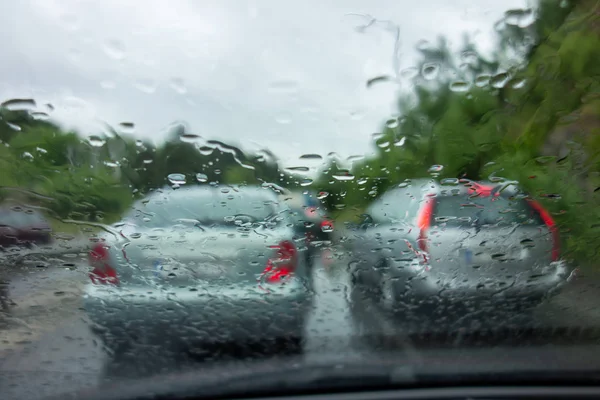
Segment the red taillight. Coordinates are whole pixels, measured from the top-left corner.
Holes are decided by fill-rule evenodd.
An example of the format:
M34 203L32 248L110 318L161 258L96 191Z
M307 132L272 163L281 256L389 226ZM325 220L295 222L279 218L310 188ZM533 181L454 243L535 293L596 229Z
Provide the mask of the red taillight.
M321 230L325 232L330 232L334 230L333 222L329 220L323 220L320 225L321 225Z
M559 232L555 222L547 210L544 209L541 204L536 201L531 199L527 199L528 202L532 207L539 215L545 224L548 228L552 235L553 244L552 253L552 261L558 261L560 257L560 243Z
M90 272L89 277L94 284L118 284L119 280L115 269L110 266L110 255L107 244L97 243L90 252L88 256L89 264L94 269Z
M419 212L417 219L417 225L420 229L419 236L417 240L418 247L423 251L427 252L428 248L427 243L427 231L431 225L431 221L433 214L434 202L434 198L427 198Z
M261 279L268 283L277 283L286 281L296 269L297 261L298 259L297 250L294 244L288 241L282 241L279 245L271 247L277 250L276 257L268 260L265 269L261 275Z

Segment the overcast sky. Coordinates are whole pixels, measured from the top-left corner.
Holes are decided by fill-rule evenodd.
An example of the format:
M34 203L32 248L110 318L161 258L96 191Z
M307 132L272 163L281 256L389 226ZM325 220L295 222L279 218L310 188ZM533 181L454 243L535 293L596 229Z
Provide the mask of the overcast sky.
M344 157L371 152L371 137L396 110L397 91L408 83L383 83L367 88L366 81L379 75L394 75L394 25L400 29L399 68L403 70L415 65L415 45L422 40L435 41L437 34L446 34L453 43L459 43L463 32L469 32L483 49L490 49L493 39L493 23L502 18L505 9L526 7L526 0L306 0L300 1L270 0L241 1L233 0L92 0L21 0L2 2L0 6L1 61L0 66L0 90L2 101L15 97L33 97L40 104L50 102L55 106L54 117L70 123L87 133L98 133L102 120L114 126L122 122L135 122L135 135L160 139L163 128L174 121L185 121L194 133L207 137L240 144L247 150L267 146L288 164L297 164L300 154L336 152ZM369 18L359 15L369 15L381 21L360 32L355 28L369 23Z

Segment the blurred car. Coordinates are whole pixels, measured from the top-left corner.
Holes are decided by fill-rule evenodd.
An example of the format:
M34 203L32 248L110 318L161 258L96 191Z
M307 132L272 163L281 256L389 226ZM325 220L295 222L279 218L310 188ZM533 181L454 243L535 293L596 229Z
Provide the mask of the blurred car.
M220 345L269 343L280 352L301 352L305 321L311 303L312 291L304 260L293 240L294 233L289 220L289 211L270 190L261 188L219 188L201 187L160 190L135 205L120 223L113 225L114 232L98 238L89 254L91 268L90 281L85 290L85 309L93 323L94 329L113 355L107 367L118 362L138 362L141 357L148 363L149 354L202 353Z
M397 311L436 311L443 315L449 309L445 306L462 304L475 309L510 309L523 311L531 308L558 291L565 282L568 274L567 266L560 258L560 243L558 230L551 216L540 204L524 194L514 185L499 184L461 180L451 180L449 185L430 180L414 180L411 184L389 190L367 208L363 223L353 232L354 260L349 264L353 290L372 298L386 309Z
M309 251L307 253L308 256L316 250L312 244L318 242L331 242L334 224L332 219L328 217L324 206L315 193L307 191L302 192L289 192L282 196L291 210L292 217L295 229L298 235L304 237L308 246Z
M31 208L19 206L2 206L0 209L0 248L4 248L12 246L21 246L42 245L52 243L52 230L49 224L43 215L38 211Z

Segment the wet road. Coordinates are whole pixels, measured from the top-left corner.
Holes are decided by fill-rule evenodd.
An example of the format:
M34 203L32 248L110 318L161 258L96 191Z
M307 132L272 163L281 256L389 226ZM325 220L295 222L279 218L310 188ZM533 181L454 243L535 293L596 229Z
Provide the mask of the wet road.
M73 256L66 267L30 267L27 272L16 276L11 284L11 293L17 305L11 317L4 321L0 334L0 391L4 399L19 398L42 398L100 384L101 371L105 357L100 344L90 332L80 302L82 285L87 281L86 269L81 258ZM313 311L308 322L305 347L305 357L359 358L362 353L370 351L369 344L359 338L377 331L398 336L398 326L366 302L361 307L349 307L350 296L345 266L349 260L341 252L336 254L323 254L319 256L315 268L315 285L316 295ZM596 302L585 299L586 291L579 288L556 300L538 308L531 317L549 326L575 326L584 322L600 327L600 312L592 305ZM587 296L595 295L597 289Z
M84 265L76 260L77 268L46 268L19 276L11 284L12 299L17 303L13 315L0 331L0 390L3 394L3 399L16 398L41 398L98 384L105 356L100 344L90 332L80 303L81 289L87 278ZM314 355L322 356L324 352L348 355L351 345L350 333L352 328L347 301L347 282L338 260L335 264L329 257L318 258L315 270L315 288L317 295L307 328L307 339L305 345L307 357Z

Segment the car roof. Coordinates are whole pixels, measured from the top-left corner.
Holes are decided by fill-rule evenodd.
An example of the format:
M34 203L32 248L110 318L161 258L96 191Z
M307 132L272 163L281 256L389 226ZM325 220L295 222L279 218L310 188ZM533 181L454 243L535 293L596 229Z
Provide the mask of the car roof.
M278 203L277 195L272 189L259 186L233 186L225 185L221 186L201 185L195 185L191 186L184 186L176 189L169 187L156 190L150 193L142 200L143 202L154 201L196 198L204 198L211 197L219 199L225 199L232 196L237 197L248 196L254 199L258 199L271 200Z
M484 190L493 192L501 192L503 196L512 196L523 192L516 181L508 181L494 182L487 180L481 180L479 181L466 179L448 178L443 178L439 180L431 178L419 178L417 179L407 180L397 186L393 191L399 193L409 192L417 197L436 196L445 196L470 195L474 193L474 190Z

